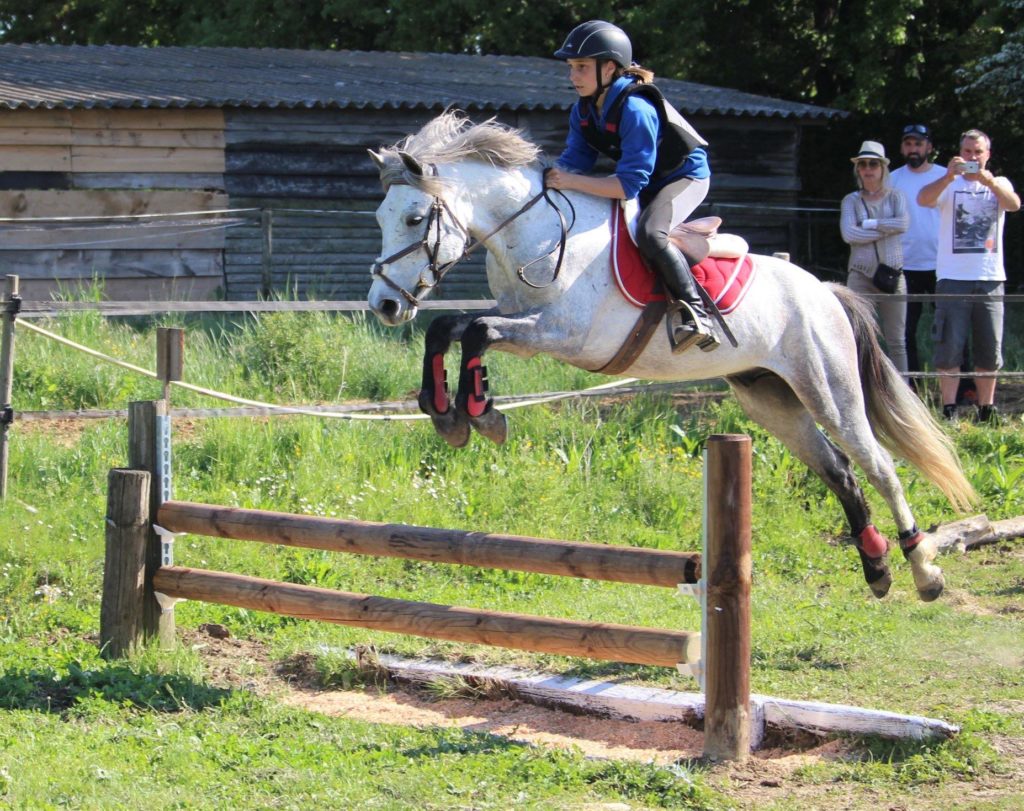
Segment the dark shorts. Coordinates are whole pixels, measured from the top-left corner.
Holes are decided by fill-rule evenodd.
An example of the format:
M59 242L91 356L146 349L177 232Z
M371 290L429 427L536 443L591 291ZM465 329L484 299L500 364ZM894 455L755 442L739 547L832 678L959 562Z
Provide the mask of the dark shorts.
M991 281L964 281L943 279L936 282L936 293L940 295L955 295L959 298L941 299L936 301L932 333L934 366L939 369L959 369L968 340L972 341L972 352L976 369L997 370L1003 366L1001 344L1003 329L1003 283ZM985 296L985 298L966 298L969 296Z

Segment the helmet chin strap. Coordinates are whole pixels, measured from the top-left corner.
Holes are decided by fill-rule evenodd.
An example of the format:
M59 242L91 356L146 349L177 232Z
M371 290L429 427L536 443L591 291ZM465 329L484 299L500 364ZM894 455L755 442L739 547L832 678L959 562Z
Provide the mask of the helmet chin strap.
M596 76L596 91L590 98L591 104L596 107L601 96L609 85L604 84L603 79L603 65L610 60L602 59L597 59L595 64Z

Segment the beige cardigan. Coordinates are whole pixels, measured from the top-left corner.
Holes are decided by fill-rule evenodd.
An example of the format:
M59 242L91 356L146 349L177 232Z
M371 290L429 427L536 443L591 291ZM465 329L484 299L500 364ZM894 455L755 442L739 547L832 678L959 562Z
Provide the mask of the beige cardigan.
M880 200L872 202L864 200L859 190L842 198L840 228L843 240L851 246L848 269L872 276L880 260L891 267L900 268L904 264L899 236L909 228L909 216L906 199L901 190L890 187ZM862 228L861 223L866 219L877 219L877 229Z

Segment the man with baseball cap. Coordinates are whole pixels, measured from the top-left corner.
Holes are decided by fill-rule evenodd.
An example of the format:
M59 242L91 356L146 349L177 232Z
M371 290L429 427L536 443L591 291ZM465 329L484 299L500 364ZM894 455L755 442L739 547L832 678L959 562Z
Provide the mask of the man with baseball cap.
M907 200L910 225L901 236L904 273L908 295L923 294L934 294L936 283L936 261L939 230L939 214L937 209L917 205L917 195L922 188L944 176L945 170L931 162L933 144L930 128L924 124L908 124L903 127L900 151L905 164L891 173L891 184L902 191ZM917 342L917 328L924 309L924 302L909 301L906 313L906 346L909 372L921 371ZM916 378L910 377L910 383L917 390Z

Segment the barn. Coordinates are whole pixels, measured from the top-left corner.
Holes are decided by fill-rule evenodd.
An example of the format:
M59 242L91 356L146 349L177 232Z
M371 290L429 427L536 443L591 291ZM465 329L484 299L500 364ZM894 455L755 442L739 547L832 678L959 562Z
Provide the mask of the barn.
M368 268L380 245L373 213L382 193L366 149L394 143L448 106L461 108L476 120L492 116L523 129L552 156L560 150L574 96L561 61L539 58L415 53L166 47L0 45L0 268L20 276L26 298L73 295L84 286L111 300L156 300L176 298L249 300L272 296L350 300L365 297ZM659 85L709 141L714 178L706 208L720 214L759 251L797 251L791 212L799 194L798 159L802 130L845 115L839 111L681 81L659 80ZM482 275L469 268L450 275L440 296L454 300L485 296Z

